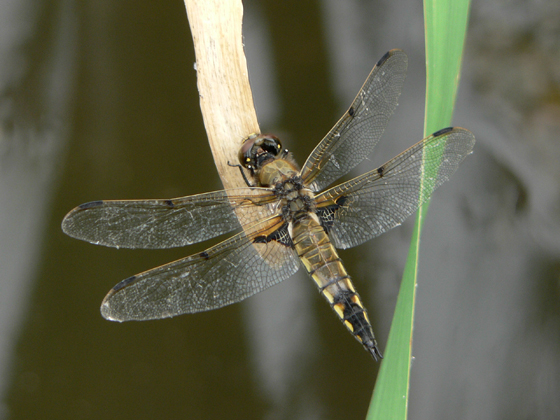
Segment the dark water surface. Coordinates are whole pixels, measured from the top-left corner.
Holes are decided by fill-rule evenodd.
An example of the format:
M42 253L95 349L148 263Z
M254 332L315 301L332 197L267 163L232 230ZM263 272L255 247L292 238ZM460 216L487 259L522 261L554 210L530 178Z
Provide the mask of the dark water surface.
M0 419L359 419L364 418L379 366L344 329L306 276L298 275L246 302L210 312L157 321L119 324L105 321L98 311L103 296L118 280L206 248L207 243L181 249L153 251L109 249L74 240L61 233L60 222L67 211L81 203L98 199L169 198L222 188L206 140L199 106L192 42L182 2L101 1L20 3L17 7L0 6L13 29L0 58L6 64L0 87L1 148L0 259ZM435 194L422 239L410 406L410 419L554 419L560 417L560 164L560 44L560 7L553 1L518 5L474 5L460 93L453 123L473 130L478 144L453 178ZM342 114L376 61L390 48L403 48L409 55L409 73L398 108L374 155L353 174L379 165L422 138L425 81L422 10L420 2L333 2L245 2L244 36L251 80L261 129L278 134L300 163ZM412 220L366 245L340 253L368 309L381 349L385 348L412 227Z

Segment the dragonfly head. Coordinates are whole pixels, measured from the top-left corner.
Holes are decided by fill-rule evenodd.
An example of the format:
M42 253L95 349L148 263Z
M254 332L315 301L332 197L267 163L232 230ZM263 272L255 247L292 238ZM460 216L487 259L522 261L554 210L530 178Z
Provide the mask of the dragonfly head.
M280 141L276 136L269 134L252 134L244 140L238 154L239 160L242 166L250 170L253 174L260 169L267 163L278 158L284 157L288 152L282 148L282 145Z

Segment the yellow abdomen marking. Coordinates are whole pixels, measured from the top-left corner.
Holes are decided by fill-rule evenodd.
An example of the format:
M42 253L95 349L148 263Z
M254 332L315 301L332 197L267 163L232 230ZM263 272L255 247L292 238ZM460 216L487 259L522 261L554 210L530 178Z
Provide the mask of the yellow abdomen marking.
M374 357L380 356L366 311L334 247L316 215L311 212L308 217L303 218L294 222L291 228L292 237L295 249L298 255L319 289L348 330L355 336Z

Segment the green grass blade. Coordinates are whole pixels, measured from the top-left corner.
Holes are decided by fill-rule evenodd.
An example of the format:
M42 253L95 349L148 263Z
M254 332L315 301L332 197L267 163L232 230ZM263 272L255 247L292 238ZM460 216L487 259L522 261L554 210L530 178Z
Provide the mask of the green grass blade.
M424 132L425 137L434 132L450 125L459 81L459 77L470 4L470 0L424 0L427 78L425 123ZM421 230L428 207L426 202L418 211L410 248L397 301L395 312L385 352L385 357L380 368L370 407L367 416L368 420L406 419L409 396L409 385L412 354L412 339L420 239ZM427 179L437 174L425 173Z
M427 78L424 137L440 129L450 125L454 107L458 85L467 25L470 0L424 0Z

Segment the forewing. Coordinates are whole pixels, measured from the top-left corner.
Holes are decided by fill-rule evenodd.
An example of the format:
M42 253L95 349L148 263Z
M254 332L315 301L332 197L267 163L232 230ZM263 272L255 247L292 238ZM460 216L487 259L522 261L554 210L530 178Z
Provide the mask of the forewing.
M299 261L292 248L292 243L285 224L280 216L260 223L205 251L142 273L120 282L106 296L101 307L102 315L107 319L119 321L159 319L183 314L211 310L240 301L273 285L287 278L296 272L299 266Z
M330 189L316 197L320 217L335 247L343 249L353 247L381 234L400 224L431 196L432 192L449 178L457 169L461 161L472 152L475 141L474 135L468 130L461 128L448 128L437 132L416 144L379 168ZM437 169L437 177L423 180L424 168L431 171ZM436 153L441 148L441 154Z
M273 214L275 197L270 190L262 188L240 188L227 191L220 191L172 199L99 201L82 204L67 214L62 223L62 229L69 236L96 244L114 247L155 249L183 246L206 240L232 231L249 223L268 218Z
M311 153L303 167L301 175L305 184L309 185L313 191L320 191L348 172L357 165L371 153L378 142L397 104L399 95L406 76L407 64L407 57L403 51L395 49L385 54L374 67L349 109Z

